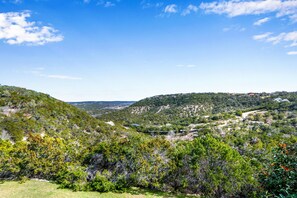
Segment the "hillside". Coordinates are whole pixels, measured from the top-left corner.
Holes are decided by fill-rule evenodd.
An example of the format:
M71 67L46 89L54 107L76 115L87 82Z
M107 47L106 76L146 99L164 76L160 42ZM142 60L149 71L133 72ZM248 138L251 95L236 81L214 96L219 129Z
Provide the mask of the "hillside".
M172 142L185 141L192 141L196 138L202 137L206 135L210 135L229 145L243 155L251 159L257 166L271 157L271 151L278 143L283 142L293 144L297 142L297 92L276 92L274 93L231 94L223 93L185 94L179 94L160 96L145 99L138 102L125 109L102 116L103 119L117 121L124 124L126 127L135 129L139 132L153 136L160 136Z
M188 94L183 94L163 95L147 98L135 103L128 108L101 116L101 119L118 121L126 125L137 124L144 124L163 125L168 123L177 124L182 120L190 118L192 119L217 113L234 111L240 109L251 109L258 108L264 100L266 94L250 96L246 94L210 93L192 93Z
M17 141L25 139L28 133L32 133L52 136L53 137L61 137L65 139L91 139L90 136L95 137L108 131L110 127L104 123L97 120L84 111L77 108L71 105L53 98L48 95L25 89L16 87L4 86L0 86L0 125L1 139L8 139L12 141Z
M278 98L288 99L290 101L296 101L296 93L278 92L274 93L259 93L241 94L219 93L197 93L183 94L163 95L147 98L135 103L127 108L101 116L101 119L118 121L127 125L136 124L141 124L162 125L170 123L171 124L178 124L186 120L193 120L199 123L203 118L218 114L230 113L238 111L246 111L259 109Z

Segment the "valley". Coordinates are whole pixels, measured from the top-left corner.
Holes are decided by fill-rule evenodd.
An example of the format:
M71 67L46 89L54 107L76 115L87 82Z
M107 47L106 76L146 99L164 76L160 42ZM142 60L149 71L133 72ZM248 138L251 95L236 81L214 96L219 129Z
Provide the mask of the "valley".
M272 175L278 174L282 178L295 178L296 168L297 123L297 92L256 93L250 94L204 93L179 94L155 96L136 102L78 102L69 104L55 99L48 95L18 87L0 86L0 179L9 185L11 181L16 181L32 183L32 179L52 181L60 187L80 191L96 191L102 193L112 192L119 193L130 192L132 188L152 190L161 193L188 195L199 197L264 197L263 193L279 193L286 186L290 186L288 192L295 193L296 180L283 179L279 184ZM281 185L278 189L273 185ZM259 186L264 189L259 191Z
M89 101L85 102L70 102L68 103L78 108L82 109L86 111L94 117L103 116L101 115L107 114L111 112L123 109L135 103L134 101Z

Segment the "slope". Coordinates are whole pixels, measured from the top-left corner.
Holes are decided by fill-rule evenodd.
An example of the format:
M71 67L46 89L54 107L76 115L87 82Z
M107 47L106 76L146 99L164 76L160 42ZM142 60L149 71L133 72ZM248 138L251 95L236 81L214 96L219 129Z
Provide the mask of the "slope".
M109 126L104 123L97 120L84 111L77 108L71 105L53 98L46 94L40 93L22 88L7 86L0 86L0 129L1 139L8 139L12 141L17 141L25 139L28 133L38 133L42 135L48 135L54 137L60 137L66 139L78 139L82 140L93 138L107 131L112 130Z

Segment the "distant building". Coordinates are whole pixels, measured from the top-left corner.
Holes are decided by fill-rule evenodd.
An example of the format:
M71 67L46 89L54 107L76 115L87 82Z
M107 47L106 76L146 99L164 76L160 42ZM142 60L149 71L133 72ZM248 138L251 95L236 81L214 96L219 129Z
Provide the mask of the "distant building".
M287 99L277 98L273 100L276 102L280 102L278 103L283 102L291 102Z
M282 98L277 98L273 100L276 102L282 102Z

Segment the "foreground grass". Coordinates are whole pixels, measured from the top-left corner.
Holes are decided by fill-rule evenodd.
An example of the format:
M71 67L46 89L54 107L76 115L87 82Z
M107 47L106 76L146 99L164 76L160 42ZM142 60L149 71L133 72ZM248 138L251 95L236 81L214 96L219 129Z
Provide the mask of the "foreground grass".
M21 184L17 182L6 182L0 185L0 197L3 198L142 198L146 197L150 198L159 197L186 197L188 196L171 195L166 193L149 191L136 188L131 189L126 193L114 193L108 192L110 193L86 192L74 192L70 190L66 189L58 189L58 185L49 182L33 181L32 180L25 183Z

